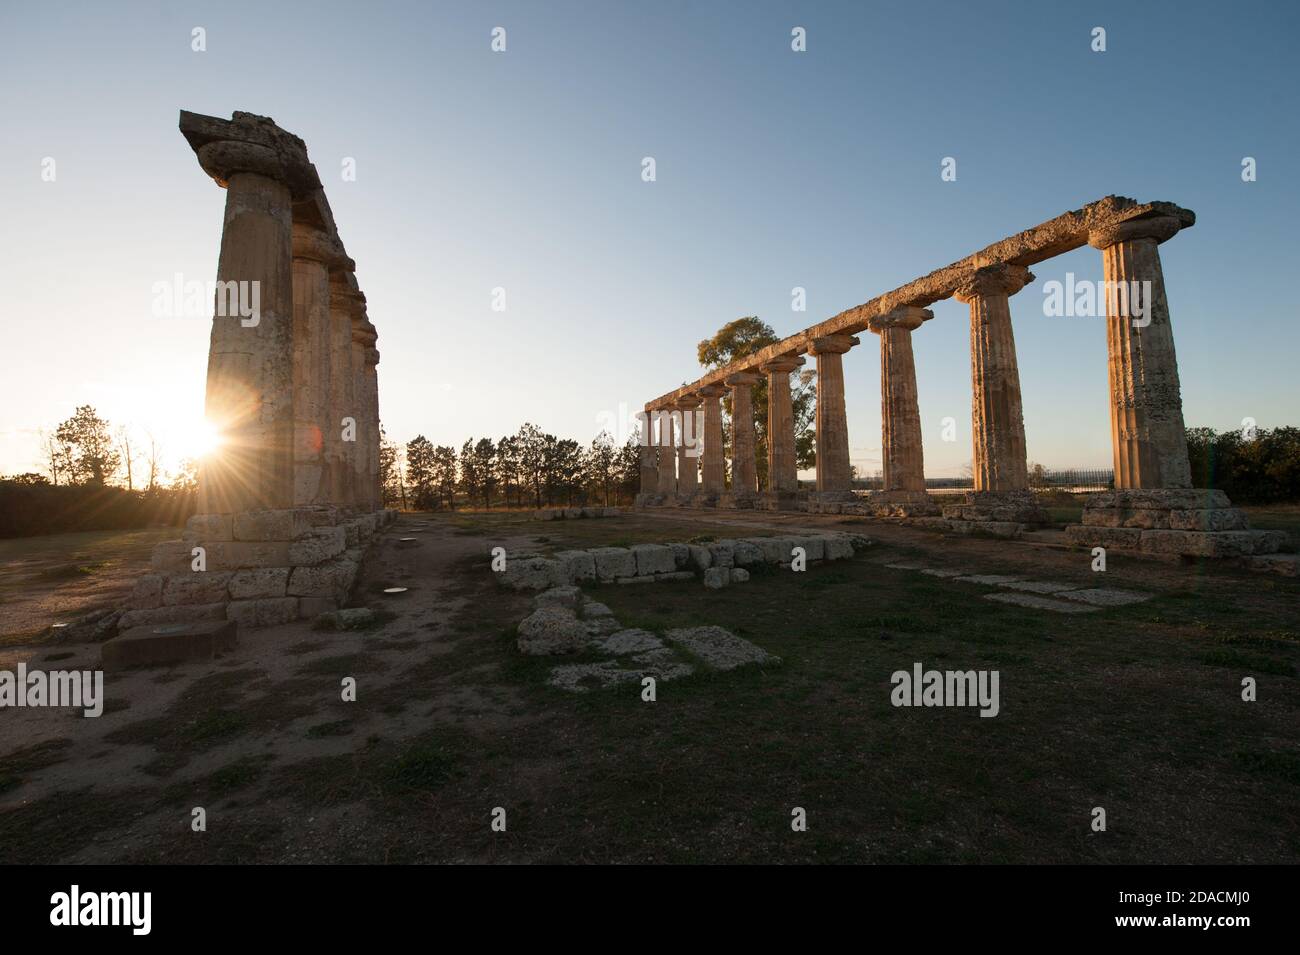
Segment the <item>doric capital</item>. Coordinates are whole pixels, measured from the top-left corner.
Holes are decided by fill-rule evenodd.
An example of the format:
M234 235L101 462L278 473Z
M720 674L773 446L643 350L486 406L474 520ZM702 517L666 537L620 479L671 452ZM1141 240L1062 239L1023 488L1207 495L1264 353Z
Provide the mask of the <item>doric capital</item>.
M1144 239L1153 239L1159 244L1173 237L1183 226L1179 218L1172 216L1156 216L1147 218L1132 219L1099 227L1088 233L1088 245L1103 250L1120 242Z
M902 328L910 331L920 327L923 322L933 319L934 315L933 310L911 305L905 305L869 319L869 327L872 332L879 334L887 329L896 328Z
M696 395L692 394L680 397L672 407L672 410L678 411L683 413L694 412L699 408L702 399Z
M221 186L227 186L232 176L242 173L254 173L285 183L295 198L306 196L319 189L321 184L315 169L308 159L306 147L300 138L278 127L271 118L244 112L234 112L230 120L181 111L180 129L195 152L202 168Z
M789 354L780 356L761 364L759 368L770 375L772 374L791 373L806 363L806 359L799 355Z
M302 223L295 222L293 226L292 245L292 256L296 259L306 259L322 263L332 270L342 272L355 272L355 262L345 255L341 242L318 227Z
M844 354L854 346L860 344L860 339L850 335L830 335L812 339L809 351L813 356L824 354Z
M1010 295L1014 294L1035 278L1027 268L1007 263L1001 263L979 268L970 274L954 291L954 297L960 301L968 303L976 298L1001 294Z
M377 332L374 325L367 319L363 319L359 322L354 321L352 327L352 341L356 344L360 344L368 348L373 348L377 340Z
M731 387L753 386L759 383L763 379L760 375L750 372L739 372L728 375L724 380L725 384Z
M698 389L696 393L703 401L707 402L716 400L725 394L728 390L726 386L721 384L709 384Z

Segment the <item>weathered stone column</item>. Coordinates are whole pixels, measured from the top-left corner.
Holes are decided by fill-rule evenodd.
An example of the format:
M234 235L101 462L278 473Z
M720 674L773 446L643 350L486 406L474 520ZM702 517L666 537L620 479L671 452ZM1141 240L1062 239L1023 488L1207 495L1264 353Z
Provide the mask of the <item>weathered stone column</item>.
M813 339L810 351L816 358L817 374L816 415L816 489L819 495L838 495L850 497L852 484L844 388L842 355L861 340L847 335L835 335Z
M912 338L912 332L924 322L933 318L933 311L913 306L903 306L872 320L871 330L880 336L882 433L884 491L925 492L923 452Z
M355 401L355 440L352 454L354 498L350 505L361 511L373 510L377 490L377 450L378 430L376 365L379 357L374 345L377 339L374 327L362 312L360 321L354 320L352 328L352 367Z
M292 209L291 194L280 155L269 147L251 143L216 141L197 148L200 165L227 190L207 376L205 416L221 437L220 449L203 461L200 480L200 512L226 513L267 508L288 508L294 504ZM237 305L257 305L254 314L242 315Z
M761 379L759 375L747 371L730 375L725 378L725 384L731 388L732 400L732 463L731 490L729 502L732 506L752 506L752 499L757 493L756 455L752 389Z
M656 451L654 444L652 412L643 411L638 414L639 438L639 492L636 499L638 505L650 504L657 495L658 475Z
M1026 447L1019 376L1008 298L1034 278L1024 267L1003 264L979 269L954 293L958 300L969 304L971 320L970 337L973 401L972 411L973 469L976 491L1007 491L1028 489Z
M796 355L785 355L760 365L760 369L768 375L768 417L767 428L768 450L768 478L765 499L768 506L792 506L798 488L793 413L789 375L805 363L805 359Z
M701 434L700 417L698 411L700 401L696 398L684 398L675 407L676 414L675 423L677 430L676 440L677 460L677 495L684 501L692 497L698 489L698 478L701 444Z
M1088 243L1102 251L1107 295L1107 334L1115 488L1190 488L1191 481L1176 356L1158 246L1178 232L1182 223L1173 216L1129 220L1092 231Z
M349 283L350 273L330 271L330 336L331 354L330 413L326 436L327 469L331 475L330 486L331 503L346 506L354 504L357 497L357 470L355 461L357 441L344 441L344 418L357 418L357 379L354 373L352 353L352 332L354 316L359 320L364 306L364 298L355 287L355 280Z
M1008 298L1035 278L1026 268L1005 263L977 269L954 293L957 299L970 305L971 333L973 468L975 492L966 496L966 505L944 508L944 517L988 524L1046 523L1047 513L1037 505L1028 484L1026 446L1019 377Z
M653 413L658 423L658 494L666 498L670 498L676 495L677 489L676 461L674 431L671 411L664 409L658 409Z
M293 227L293 365L295 456L295 504L308 505L334 502L338 465L338 437L332 424L333 358L329 269L345 269L352 265L336 242L321 229L304 223L295 223Z
M725 464L720 397L727 391L726 386L714 384L702 387L698 392L702 400L703 424L701 469L702 481L701 488L709 503L714 503L725 491Z

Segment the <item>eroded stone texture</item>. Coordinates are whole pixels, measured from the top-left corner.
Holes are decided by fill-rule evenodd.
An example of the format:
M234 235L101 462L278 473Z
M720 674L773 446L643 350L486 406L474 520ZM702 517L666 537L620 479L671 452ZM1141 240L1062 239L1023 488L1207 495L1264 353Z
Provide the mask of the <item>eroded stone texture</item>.
M845 401L843 355L860 341L853 336L827 336L813 341L810 351L816 357L817 387L815 424L816 432L816 490L822 493L846 492L851 490L851 477L848 430Z
M933 317L933 311L905 305L872 321L871 328L880 338L882 412L883 491L925 493L922 438L912 341L912 332Z
M970 344L973 400L972 406L973 466L976 491L1006 491L1028 489L1026 447L1019 375L1008 298L1034 278L1028 269L1018 266L1001 265L980 268L955 290L954 297L970 305Z
M1116 488L1183 488L1191 485L1177 364L1158 246L1177 233L1183 224L1176 216L1157 216L1104 226L1089 232L1089 245L1102 250L1107 296L1107 335L1115 482ZM1141 310L1130 298L1135 291L1141 298ZM1146 311L1139 320L1136 311Z
M780 356L759 366L768 376L768 424L767 431L768 453L768 477L766 495L774 505L788 498L792 500L797 488L797 468L790 374L806 363L802 356Z
M703 424L701 463L701 489L708 501L715 501L725 490L725 461L723 441L721 398L727 390L722 385L712 385L701 388L700 393Z
M654 415L657 423L658 453L658 494L663 497L676 496L677 486L675 440L675 427L672 412L664 410L657 410Z
M677 471L677 493L681 499L690 499L698 489L700 441L698 406L698 398L690 397L679 402L675 409L674 424L676 431Z
M732 404L732 480L731 493L734 498L752 498L757 492L756 449L752 397L752 388L760 379L758 375L751 373L738 373L725 378L725 384L731 388Z

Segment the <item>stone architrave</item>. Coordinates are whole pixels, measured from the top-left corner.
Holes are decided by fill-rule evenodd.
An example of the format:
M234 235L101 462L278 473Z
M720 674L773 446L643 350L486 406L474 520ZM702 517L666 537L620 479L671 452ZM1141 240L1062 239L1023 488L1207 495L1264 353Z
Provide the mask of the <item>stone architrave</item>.
M797 469L792 401L789 375L805 363L805 359L795 354L776 358L759 366L768 376L768 482L765 490L770 497L777 499L792 499L798 490Z
M732 454L731 495L734 502L751 498L757 494L756 450L752 390L761 379L759 375L749 372L740 372L728 376L724 383L731 388L732 406Z
M822 496L833 494L851 497L852 480L844 386L843 355L861 340L852 336L836 335L813 339L810 351L816 358L817 388L815 423L816 433L816 490Z
M1191 479L1174 342L1158 247L1178 232L1182 222L1170 215L1116 223L1089 233L1089 244L1102 251L1107 305L1107 337L1115 488L1191 488Z

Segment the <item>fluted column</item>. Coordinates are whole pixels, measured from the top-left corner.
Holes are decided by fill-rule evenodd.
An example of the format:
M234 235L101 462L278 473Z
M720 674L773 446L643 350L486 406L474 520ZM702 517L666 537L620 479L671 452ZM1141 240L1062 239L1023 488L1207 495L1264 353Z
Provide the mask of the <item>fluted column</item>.
M678 429L676 437L677 455L677 492L680 498L688 498L696 492L698 485L698 477L701 430L697 398L687 398L679 402L675 407L675 423Z
M710 498L715 498L725 492L725 462L723 444L720 397L726 393L726 386L714 384L702 387L698 393L702 400L703 423L701 467L702 489Z
M768 420L767 427L768 449L768 492L777 495L794 494L797 490L797 465L795 447L793 413L789 375L806 362L800 356L789 355L780 357L759 366L768 376Z
M732 484L731 489L733 496L750 496L757 493L756 455L752 389L761 379L759 375L747 372L731 374L725 378L725 384L731 388L732 398Z
M295 504L302 505L334 502L339 465L339 436L333 422L333 371L334 351L332 337L330 270L343 270L352 266L339 245L319 227L304 223L295 223L293 227L293 378L294 394Z
M200 481L200 509L204 514L291 507L294 500L292 200L279 156L269 147L239 142L212 142L197 149L200 165L227 190L217 283L236 283L242 305L257 304L256 315L231 314L219 284L211 333L204 415L219 434L221 447L202 462Z
M330 502L339 505L354 505L358 496L356 458L358 442L344 440L344 419L358 420L357 377L354 373L352 354L352 333L354 314L359 319L364 306L364 297L348 281L348 273L330 271L330 342L331 346L329 420L325 430L327 470L330 474Z
M1177 218L1165 216L1128 221L1091 232L1088 243L1102 251L1107 295L1107 335L1115 488L1189 488L1191 484L1177 362L1158 246L1178 232L1182 224Z
M1034 278L1024 267L1004 264L978 269L955 291L955 298L970 305L971 333L973 468L976 491L1015 491L1028 489L1026 446L1019 376L1008 298Z
M673 420L671 412L665 409L657 409L654 414L658 424L658 493L663 496L674 496L677 490L676 458Z
M378 434L376 365L380 356L374 347L377 337L374 327L361 311L359 322L354 314L352 329L352 369L356 428L351 457L353 480L353 499L348 503L364 512L373 509L377 490L377 448Z
M922 438L911 333L924 322L933 318L933 311L913 306L903 306L871 320L870 329L880 336L882 445L883 453L883 492L925 492Z
M638 413L639 437L639 496L642 500L657 494L658 474L656 452L652 427L652 415L648 410Z
M847 335L834 335L814 339L810 351L816 358L817 374L816 414L816 489L819 493L851 491L852 482L845 400L842 355L861 340Z

